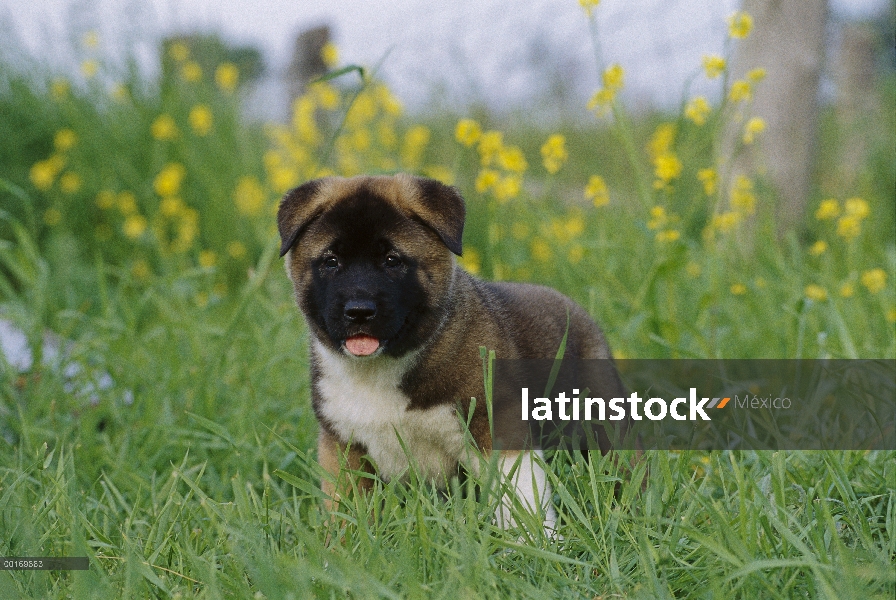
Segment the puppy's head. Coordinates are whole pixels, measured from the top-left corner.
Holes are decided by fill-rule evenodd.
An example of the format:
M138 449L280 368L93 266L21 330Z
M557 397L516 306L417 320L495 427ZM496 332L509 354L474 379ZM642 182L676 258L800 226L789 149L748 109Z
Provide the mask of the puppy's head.
M437 329L448 298L455 267L452 253L460 255L465 212L464 201L455 189L432 180L401 174L391 177L326 178L313 180L287 193L280 204L277 220L281 239L281 256L287 255L286 269L293 283L297 301L318 340L330 348L356 358L379 355L401 356L421 345Z

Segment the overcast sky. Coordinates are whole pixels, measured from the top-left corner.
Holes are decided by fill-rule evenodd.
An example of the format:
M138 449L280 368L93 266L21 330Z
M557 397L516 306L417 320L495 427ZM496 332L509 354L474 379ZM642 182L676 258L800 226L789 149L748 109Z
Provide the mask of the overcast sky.
M0 0L0 20L16 34L16 44L59 65L72 57L68 35L98 29L104 49L113 56L123 43L133 43L147 64L153 63L154 43L162 35L173 32L220 31L231 42L260 46L274 76L286 66L296 32L325 22L331 26L343 60L371 66L389 53L382 72L406 103L424 103L437 88L451 103L481 96L506 105L526 99L536 87L550 85L544 73L554 73L588 91L598 83L587 21L576 0L478 0L474 2L434 2L430 0L359 1L269 0L260 3L235 0ZM725 19L739 4L738 0L603 0L595 12L599 18L600 46L605 62L620 62L628 69L627 85L630 95L652 103L674 102L686 77L698 67L701 54L720 50L725 36ZM833 13L840 18L862 18L884 10L888 0L831 0Z

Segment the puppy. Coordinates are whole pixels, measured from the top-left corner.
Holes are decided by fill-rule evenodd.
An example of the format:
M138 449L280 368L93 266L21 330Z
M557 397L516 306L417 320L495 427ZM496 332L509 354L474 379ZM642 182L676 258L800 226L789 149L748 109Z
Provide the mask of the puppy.
M401 477L409 467L409 455L421 475L442 486L461 464L476 471L466 452L458 407L466 418L472 398L484 398L480 346L495 350L497 358L553 358L566 333L566 357L610 359L610 351L601 330L581 307L551 288L519 283L490 283L475 278L457 266L454 255L461 255L465 203L456 189L433 180L401 174L393 176L330 177L311 181L288 192L280 204L277 219L288 274L311 334L312 403L320 425L318 460L334 477L322 483L325 493L335 500L352 486L339 479L340 455L346 454L351 470L365 470L386 479ZM534 452L502 451L499 462L505 472L514 473L512 481L521 502L532 510L543 509L546 529L553 530L555 517L546 476ZM477 446L488 454L493 448L485 402L477 402L468 428ZM513 525L506 500L498 517L504 527ZM367 489L372 481L363 477L355 485Z

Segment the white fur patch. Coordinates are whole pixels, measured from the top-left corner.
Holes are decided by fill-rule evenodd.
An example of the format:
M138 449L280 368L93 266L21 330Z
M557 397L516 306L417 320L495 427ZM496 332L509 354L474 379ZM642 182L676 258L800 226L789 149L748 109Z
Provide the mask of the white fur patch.
M314 339L314 348L320 361L320 378L317 383L322 399L320 409L339 437L363 444L376 465L378 473L386 479L401 476L409 466L408 453L424 477L439 481L453 473L463 450L463 436L454 405L446 404L423 410L407 410L411 400L398 388L402 376L417 357L411 355L397 359L387 356L351 357L335 353ZM407 454L399 441L399 436L407 449Z
M541 507L544 512L544 528L549 535L553 535L556 525L556 514L551 501L552 492L543 468L535 459L534 454L543 462L544 458L541 449L536 451L514 452L501 452L500 467L505 476L509 476L512 470L516 467L511 483L523 507L534 513ZM498 525L506 529L517 526L510 512L511 498L504 497L497 516Z

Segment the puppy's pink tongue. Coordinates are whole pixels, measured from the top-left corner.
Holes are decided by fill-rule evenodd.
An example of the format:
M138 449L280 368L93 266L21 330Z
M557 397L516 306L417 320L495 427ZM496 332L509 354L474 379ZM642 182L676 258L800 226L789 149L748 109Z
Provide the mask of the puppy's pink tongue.
M379 340L373 337L364 335L356 335L346 339L345 345L349 352L357 356L367 356L375 352L379 346Z

